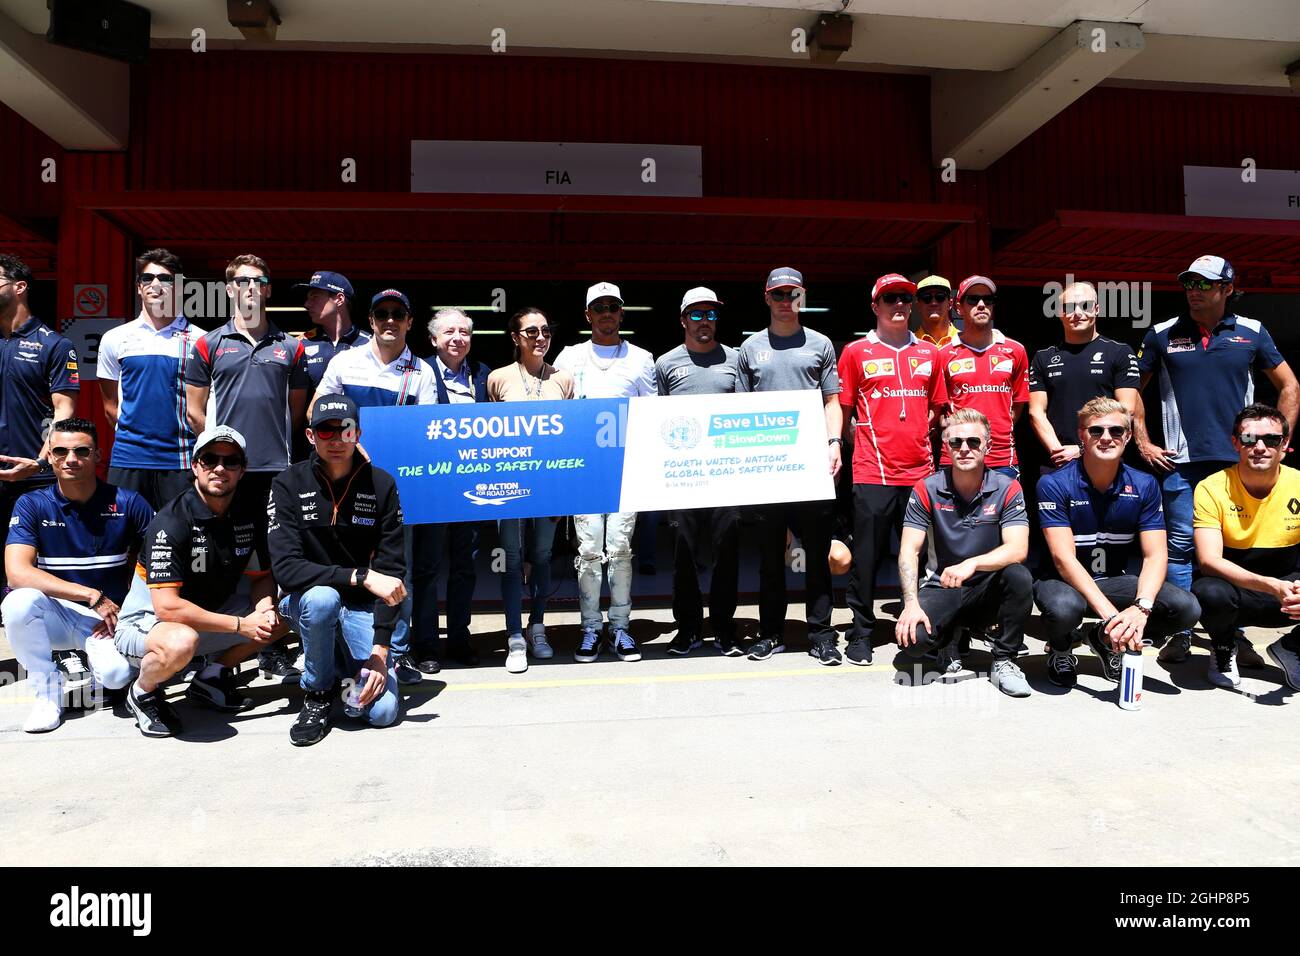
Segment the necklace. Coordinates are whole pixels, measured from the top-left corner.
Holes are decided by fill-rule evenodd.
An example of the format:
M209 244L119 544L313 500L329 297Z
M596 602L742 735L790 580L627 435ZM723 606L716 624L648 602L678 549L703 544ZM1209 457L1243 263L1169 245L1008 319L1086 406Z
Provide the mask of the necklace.
M543 381L543 377L545 374L545 364L543 364L542 370L542 374L535 378L535 386L530 387L528 383L529 377L522 362L516 364L519 369L521 380L524 386L526 395L530 393L532 399L540 399L542 393Z
M621 340L613 356L603 364L598 359L595 351L596 343L592 342L590 360L592 365L600 371L608 371L620 358L624 357L626 342Z

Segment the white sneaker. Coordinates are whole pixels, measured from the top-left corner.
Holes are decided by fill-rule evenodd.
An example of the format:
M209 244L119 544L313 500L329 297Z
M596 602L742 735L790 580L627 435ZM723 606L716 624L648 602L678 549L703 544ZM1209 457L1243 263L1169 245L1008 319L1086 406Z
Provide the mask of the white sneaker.
M508 651L506 662L506 668L509 673L523 673L528 669L527 644L522 634L514 634L509 636L507 643Z
M1216 686L1228 689L1236 689L1240 684L1240 678L1237 661L1237 649L1235 644L1228 650L1212 648L1207 676L1210 682Z
M30 733L41 733L55 730L62 723L62 681L56 672L45 680L35 676L30 679L35 698L35 702L23 726L24 731Z
M533 657L539 660L550 660L554 655L554 651L547 639L544 624L540 623L529 624L528 635L529 647Z

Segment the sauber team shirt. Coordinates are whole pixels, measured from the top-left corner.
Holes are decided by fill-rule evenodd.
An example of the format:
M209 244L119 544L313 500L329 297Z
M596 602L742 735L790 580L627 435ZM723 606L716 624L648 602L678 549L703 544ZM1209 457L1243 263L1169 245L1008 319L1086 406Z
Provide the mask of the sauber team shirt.
M990 423L991 436L990 449L985 460L986 467L1004 467L1018 464L1014 441L1013 405L1028 402L1027 353L1021 344L994 330L991 344L983 349L976 349L959 339L943 349L941 353L949 406L953 409L973 408L984 414ZM945 445L942 450L941 464L951 464L951 458Z
M873 332L844 348L837 367L841 385L840 400L845 410L856 409L855 444L853 456L853 481L858 484L911 486L933 472L930 442L930 411L940 409L947 400L945 380L939 361L940 349L911 335L907 344L898 349L885 343Z

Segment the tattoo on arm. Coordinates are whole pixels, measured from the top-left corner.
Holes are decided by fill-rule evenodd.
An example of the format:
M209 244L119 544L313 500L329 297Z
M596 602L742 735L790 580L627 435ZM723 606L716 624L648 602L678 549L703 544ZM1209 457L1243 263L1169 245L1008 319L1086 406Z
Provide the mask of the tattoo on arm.
M917 600L918 557L914 552L900 556L899 563L900 588L905 604Z

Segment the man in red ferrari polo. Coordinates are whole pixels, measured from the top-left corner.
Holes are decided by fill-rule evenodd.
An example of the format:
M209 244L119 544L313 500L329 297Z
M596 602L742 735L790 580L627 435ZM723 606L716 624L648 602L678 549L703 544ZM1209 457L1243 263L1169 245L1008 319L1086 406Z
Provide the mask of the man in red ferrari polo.
M1028 359L1024 346L994 328L994 311L996 303L996 284L985 276L970 276L960 283L957 294L957 308L964 325L959 338L943 349L942 360L948 403L952 409L973 408L985 415L991 426L991 445L984 463L987 467L1018 479L1019 471L1013 433L1015 424L1028 403ZM947 446L942 449L941 465L952 464Z
M888 274L875 281L870 304L876 318L876 329L843 349L838 368L841 383L840 402L844 409L846 439L854 428L853 483L854 524L852 577L846 598L854 617L845 655L852 664L865 665L872 663L871 637L875 626L874 594L876 573L889 550L891 532L900 530L911 487L934 471L929 429L947 399L939 348L914 336L908 324L917 288L902 275Z

